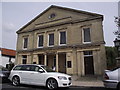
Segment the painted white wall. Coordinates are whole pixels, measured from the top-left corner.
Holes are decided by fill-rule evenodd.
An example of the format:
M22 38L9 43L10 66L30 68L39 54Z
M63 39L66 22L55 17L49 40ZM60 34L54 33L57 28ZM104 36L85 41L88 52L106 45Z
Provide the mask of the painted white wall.
M9 57L5 56L1 56L0 62L0 66L1 65L5 67L6 67L6 64L9 64ZM11 61L14 63L15 62L15 58L11 58Z

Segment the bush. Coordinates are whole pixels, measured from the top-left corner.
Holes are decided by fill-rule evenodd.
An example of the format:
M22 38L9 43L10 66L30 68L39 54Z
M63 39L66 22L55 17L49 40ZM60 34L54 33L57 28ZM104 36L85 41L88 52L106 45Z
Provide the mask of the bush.
M106 47L106 51L107 65L107 69L111 69L115 67L116 67L116 61L117 53L117 49L114 47Z

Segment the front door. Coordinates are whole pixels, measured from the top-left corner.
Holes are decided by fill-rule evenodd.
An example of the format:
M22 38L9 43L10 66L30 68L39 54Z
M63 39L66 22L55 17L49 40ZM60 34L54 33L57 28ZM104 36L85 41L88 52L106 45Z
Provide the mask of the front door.
M84 57L85 69L85 75L94 75L94 71L93 60L93 56L87 56L89 57Z
M41 68L37 66L31 65L31 67L30 71L29 76L28 76L31 81L29 82L33 85L44 85L45 81L45 77L44 79L46 73L43 73L39 72L39 68L40 70Z
M66 73L66 54L65 53L61 53L59 54L58 55L58 62L59 66L58 64L59 70L58 68L59 72L64 73Z
M90 57L84 57L85 65L85 75L94 75L94 71L93 60L93 56L88 56Z

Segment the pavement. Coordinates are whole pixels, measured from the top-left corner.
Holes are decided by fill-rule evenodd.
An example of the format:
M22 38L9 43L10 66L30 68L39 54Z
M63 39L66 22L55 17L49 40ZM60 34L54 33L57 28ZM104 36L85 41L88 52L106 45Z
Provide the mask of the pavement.
M103 80L103 77L102 76L83 76L83 77L80 77L80 76L72 76L72 87L86 87L87 88L88 87L89 88L89 87L94 87L94 88L97 88L100 87L100 88L104 88L104 86L102 80ZM2 87L0 86L0 87ZM1 84L0 84L1 85ZM0 89L1 89L1 88Z
M72 76L72 84L73 86L77 86L90 87L104 87L103 81L102 83L103 77L101 76L83 76L85 77Z

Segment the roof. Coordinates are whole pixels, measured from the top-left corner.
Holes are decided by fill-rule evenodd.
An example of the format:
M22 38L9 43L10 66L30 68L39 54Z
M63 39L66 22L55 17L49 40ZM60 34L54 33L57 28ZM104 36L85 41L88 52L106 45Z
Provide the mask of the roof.
M18 33L23 29L29 25L34 21L37 19L45 13L52 8L57 8L66 10L74 12L76 12L89 15L96 17L102 17L103 19L103 15L89 12L80 10L78 10L70 8L63 7L52 5L50 7L45 10L33 19L21 28L15 33Z
M1 52L2 55L15 57L16 55L16 51L14 50L4 48L0 48Z

